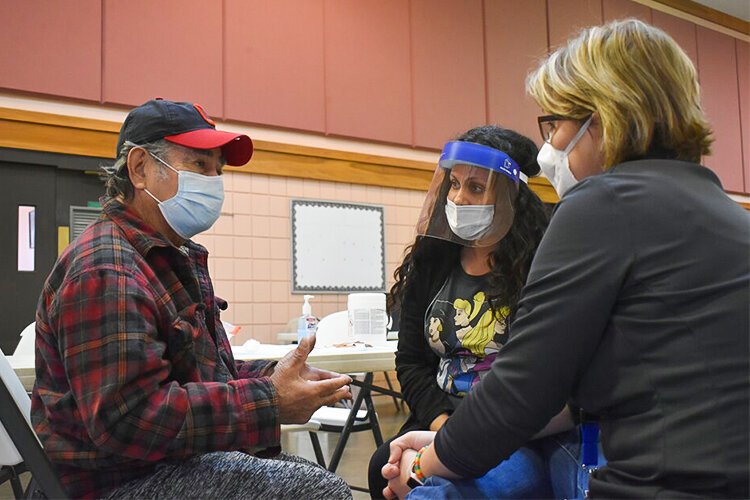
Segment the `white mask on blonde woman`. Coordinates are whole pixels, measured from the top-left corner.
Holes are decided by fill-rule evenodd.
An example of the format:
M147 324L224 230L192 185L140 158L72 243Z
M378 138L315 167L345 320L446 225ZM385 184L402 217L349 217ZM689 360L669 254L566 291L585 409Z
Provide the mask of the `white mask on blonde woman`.
M593 115L586 120L577 133L570 142L564 151L554 148L550 142L545 142L539 152L537 158L538 163L544 174L553 186L560 198L579 181L575 177L570 170L569 161L569 154L578 142L590 125Z

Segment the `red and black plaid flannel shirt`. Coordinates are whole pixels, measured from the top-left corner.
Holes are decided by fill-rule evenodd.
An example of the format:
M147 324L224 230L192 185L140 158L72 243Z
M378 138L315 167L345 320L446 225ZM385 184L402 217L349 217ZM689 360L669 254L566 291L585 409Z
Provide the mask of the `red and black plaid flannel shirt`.
M159 463L182 460L193 455L222 450L278 451L280 434L276 393L267 375L271 363L235 361L218 313L227 304L215 297L208 272L206 248L190 242L178 250L115 199L103 199L103 215L63 252L44 285L36 316L36 381L32 398L32 422L69 495L76 497L96 497L132 479L151 473Z

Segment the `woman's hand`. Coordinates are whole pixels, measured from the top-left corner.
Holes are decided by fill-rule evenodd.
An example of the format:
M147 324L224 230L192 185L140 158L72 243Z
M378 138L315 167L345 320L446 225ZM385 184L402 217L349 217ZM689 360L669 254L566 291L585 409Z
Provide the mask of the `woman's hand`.
M381 473L384 478L389 481L389 485L384 489L383 494L386 498L402 497L411 489L406 485L417 450L430 443L434 440L435 432L427 431L412 431L392 441L390 445L390 455L388 461L383 467Z
M388 462L384 468L391 464L399 465L403 451L408 450L412 450L416 451L433 442L436 432L428 431L413 431L407 433L392 441L390 445L390 454ZM389 479L385 475L384 478Z
M402 500L411 489L407 484L408 479L409 479L417 452L416 450L409 449L403 450L399 464L386 464L383 468L383 474L384 478L388 479L388 485L384 488L383 493L384 497L388 499L398 498Z

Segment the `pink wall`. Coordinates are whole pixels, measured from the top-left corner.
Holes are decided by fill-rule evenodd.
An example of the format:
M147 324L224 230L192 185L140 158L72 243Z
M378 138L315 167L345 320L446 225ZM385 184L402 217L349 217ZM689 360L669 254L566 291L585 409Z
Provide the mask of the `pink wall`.
M741 143L737 65L735 40L729 36L697 26L698 65L702 90L702 101L709 120L713 127L715 140L712 155L705 159L705 164L718 174L725 189L734 192L744 192L742 161L742 147Z
M738 85L740 108L740 120L742 139L742 147L744 171L744 192L750 193L750 44L737 40L736 43L738 70Z
M100 101L102 94L101 82L102 36L103 23L101 0L72 0L63 4L54 0L21 2L10 0L0 0L0 69L0 87L94 101Z
M102 31L102 102L122 104L139 104L156 96L177 100L198 101L207 109L218 114L222 108L222 12L220 3L200 0L132 0L121 2L108 0L103 2ZM78 76L75 71L69 73L71 79L77 80ZM65 2L60 2L58 9L66 10ZM61 25L58 29L68 32L67 26ZM170 22L163 22L167 15Z
M555 48L565 43L568 38L582 28L591 25L601 24L603 19L602 12L602 5L601 0L547 0L547 10L548 14L547 18L549 33L550 47Z
M748 44L628 0L408 0L226 0L210 2L199 0L73 0L62 2L47 0L0 0L0 68L0 88L124 106L136 105L154 96L201 102L213 116L249 123L434 149L470 126L491 122L518 129L537 140L535 118L539 110L522 92L526 73L547 50L567 40L580 27L626 16L635 16L665 29L682 45L699 69L705 106L717 136L715 153L705 161L718 172L727 191L750 193L748 165Z
M398 0L325 0L325 65L327 133L405 144L412 143L412 104L411 85L409 3Z
M528 72L535 67L539 58L547 52L548 42L546 7L546 0L527 0L524 4L525 8L518 8L518 3L514 0L485 1L485 19L487 75L487 95L489 122L513 128L537 141L540 141L536 118L541 112L534 101L525 93L525 79Z
M224 116L239 121L294 128L325 133L324 22L324 0L272 0L226 0L224 14L225 40L224 49L225 59ZM279 29L280 18L295 29Z
M414 0L410 2L413 117L413 142L416 146L434 147L459 134L469 128L486 122L486 93L483 20L481 0Z
M644 5L627 0L603 0L602 6L603 18L604 22L630 17L636 18L648 23L653 22L651 9Z

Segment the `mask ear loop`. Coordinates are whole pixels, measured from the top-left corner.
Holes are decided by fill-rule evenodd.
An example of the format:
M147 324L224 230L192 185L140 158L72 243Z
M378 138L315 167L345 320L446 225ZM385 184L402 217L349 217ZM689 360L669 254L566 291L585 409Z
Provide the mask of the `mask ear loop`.
M165 161L159 157L150 152L149 153L150 155L158 161L179 175L179 171L170 165Z
M147 150L148 154L167 167L173 171L179 176L179 171L170 165L165 161L156 155ZM159 204L164 203L154 196L148 189L144 188L144 191L150 196Z
M144 191L150 196L159 204L163 203L151 193L148 189L144 188Z
M586 131L588 128L593 118L593 113L583 124L577 133L573 138L566 148L564 152L565 154L569 154Z

